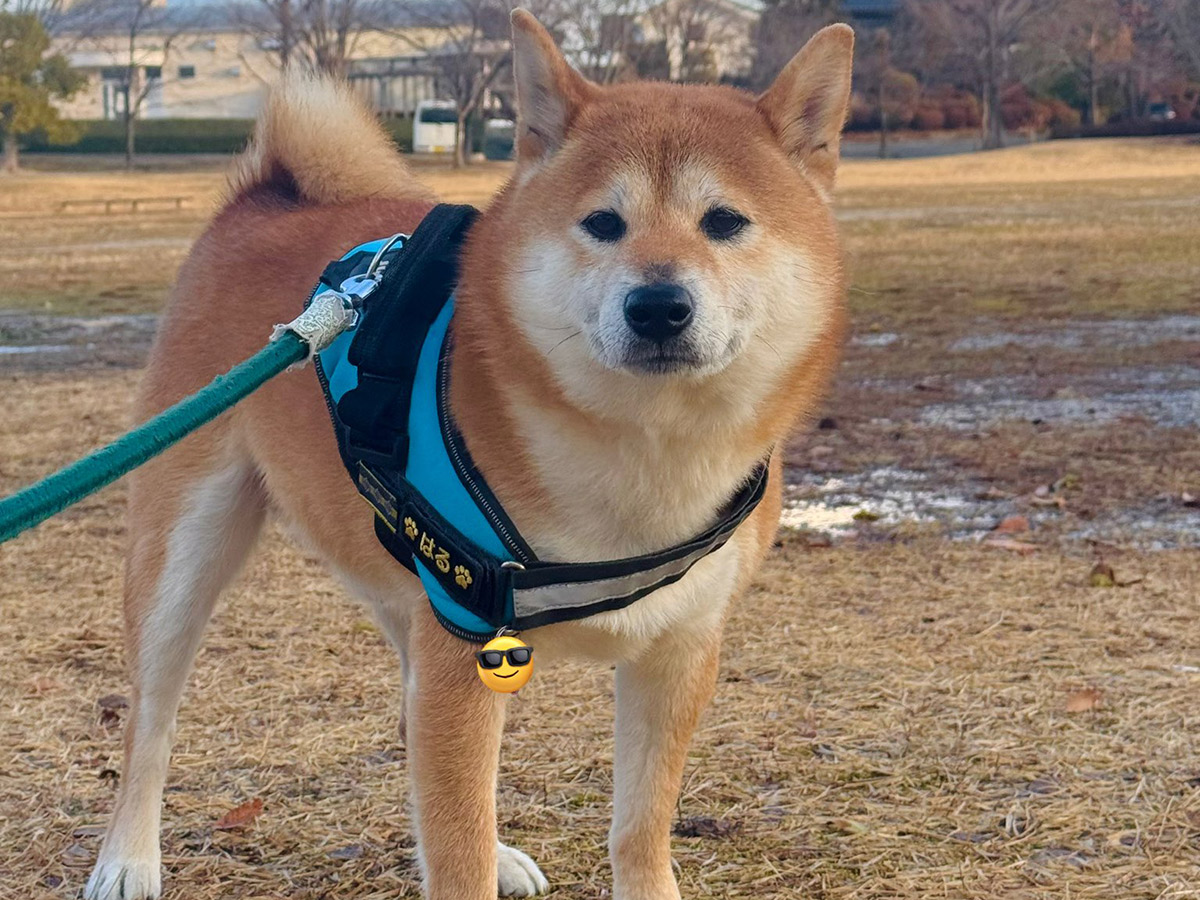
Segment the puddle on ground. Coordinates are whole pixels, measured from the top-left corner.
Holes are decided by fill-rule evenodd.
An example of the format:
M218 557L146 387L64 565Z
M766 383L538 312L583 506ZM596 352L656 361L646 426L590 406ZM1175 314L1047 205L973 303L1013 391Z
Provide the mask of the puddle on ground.
M863 379L855 383L865 389L910 394L918 385L946 400L928 404L915 415L921 424L964 430L976 430L1005 421L1059 424L1105 424L1125 418L1142 418L1162 427L1200 427L1200 367L1179 365L1159 368L1134 366L1069 375L1011 375L977 379L930 377L919 381L888 379Z
M1092 540L1120 546L1130 545L1145 550L1159 550L1200 547L1200 509L1184 507L1171 501L1163 500L1142 507L1120 511L1117 515L1091 522L1069 533L1068 537L1081 540Z
M1030 509L1020 498L984 499L985 485L973 481L947 482L943 473L926 473L894 467L884 467L825 478L814 474L789 471L781 520L782 528L823 533L833 538L849 537L866 524L889 527L907 524L939 525L954 540L978 540L990 533L1001 520L1015 514L1027 517L1035 532L1063 515L1053 507ZM1177 501L1164 498L1146 506L1117 511L1068 532L1068 539L1091 540L1148 550L1200 547L1200 508L1182 507Z
M935 404L922 408L917 416L919 423L959 430L976 430L1007 420L1018 420L1041 424L1105 424L1126 418L1147 420L1161 427L1200 427L1200 386L1134 390L1104 394L1090 397L1061 397L1045 399L1026 399L1008 396L977 402Z
M818 531L832 534L847 533L866 521L892 527L903 523L940 524L953 536L961 537L989 531L1003 518L1014 513L1015 507L1011 501L982 500L976 499L984 490L983 484L949 484L926 473L892 467L880 468L826 478L810 473L796 473L786 488L782 521L784 527Z
M75 349L70 345L42 345L0 346L0 356L13 356L60 353Z
M892 345L900 339L899 334L888 332L883 332L879 333L870 333L854 335L851 339L851 344L859 346L877 348L886 347Z
M1136 320L1126 319L1078 321L1057 327L1044 327L1027 332L985 330L962 337L950 345L949 350L964 352L994 350L1009 346L1031 349L1045 348L1072 349L1095 345L1129 348L1144 347L1170 341L1200 341L1200 316L1174 315L1152 319Z
M8 358L5 366L20 370L55 370L75 366L137 366L143 362L157 327L158 316L146 314L119 314L83 317L8 311L0 311L0 358Z

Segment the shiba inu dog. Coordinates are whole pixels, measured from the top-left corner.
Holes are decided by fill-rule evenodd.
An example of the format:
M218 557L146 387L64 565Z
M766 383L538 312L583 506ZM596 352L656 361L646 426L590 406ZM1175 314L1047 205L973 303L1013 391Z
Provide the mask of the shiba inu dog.
M844 327L843 263L830 202L850 87L853 32L840 24L819 32L758 98L727 87L639 83L600 87L574 72L531 14L513 15L515 81L520 112L514 177L472 228L462 258L453 325L450 406L480 471L540 557L572 561L619 559L670 546L702 531L761 460L772 458L767 496L724 546L699 561L684 577L625 608L526 632L543 666L565 653L616 663L615 793L610 845L616 900L668 900L680 897L670 859L670 827L690 736L714 688L722 627L730 602L745 590L774 538L781 498L779 445L822 396L838 355ZM369 515L343 471L318 384L311 371L288 372L136 474L131 486L125 615L133 686L120 791L86 897L136 900L160 895L160 810L177 705L215 599L245 558L269 511L318 553L351 593L368 605L401 658L418 856L428 898L469 900L540 894L548 884L530 857L497 841L495 783L506 698L480 684L472 644L448 634L431 615L418 581L379 546ZM322 80L291 80L274 93L235 172L227 202L183 265L148 366L138 410L147 417L258 350L273 324L294 318L325 263L363 241L414 228L433 204L377 125L342 89Z

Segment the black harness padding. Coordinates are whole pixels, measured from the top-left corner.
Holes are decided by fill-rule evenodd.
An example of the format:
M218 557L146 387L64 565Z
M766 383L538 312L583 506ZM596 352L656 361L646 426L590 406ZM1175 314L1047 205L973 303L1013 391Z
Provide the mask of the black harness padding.
M347 450L357 458L403 469L408 453L407 429L412 384L425 335L457 282L459 251L478 213L472 206L440 204L430 211L404 245L403 251L384 271L378 290L371 301L372 312L369 324L358 329L348 351L348 360L358 368L358 386L346 393L338 403L337 413L346 429ZM402 297L409 302L393 302Z

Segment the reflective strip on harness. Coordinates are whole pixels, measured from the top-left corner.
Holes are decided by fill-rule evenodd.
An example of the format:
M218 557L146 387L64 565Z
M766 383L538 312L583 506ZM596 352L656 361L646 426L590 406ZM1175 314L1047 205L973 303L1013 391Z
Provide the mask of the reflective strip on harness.
M650 591L666 585L686 574L695 562L717 549L719 545L703 547L680 559L667 562L655 567L612 577L572 583L555 583L529 588L513 587L514 614L519 619L528 619L554 611L590 607L612 603L636 594L643 596Z

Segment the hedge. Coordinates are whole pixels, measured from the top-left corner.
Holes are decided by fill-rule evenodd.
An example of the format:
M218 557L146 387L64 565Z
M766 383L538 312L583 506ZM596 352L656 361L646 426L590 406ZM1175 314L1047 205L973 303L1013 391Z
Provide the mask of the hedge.
M1053 128L1051 132L1051 138L1058 139L1104 137L1140 137L1200 134L1200 119L1161 121L1140 119L1108 123L1103 125Z
M227 154L237 152L243 148L253 128L253 120L239 119L147 119L136 122L136 153L196 153ZM24 149L29 151L89 154L123 154L125 149L124 123L116 120L90 120L77 122L80 132L76 141L52 144L42 136L27 138ZM384 125L398 145L405 152L411 151L412 123L410 118L385 119Z

